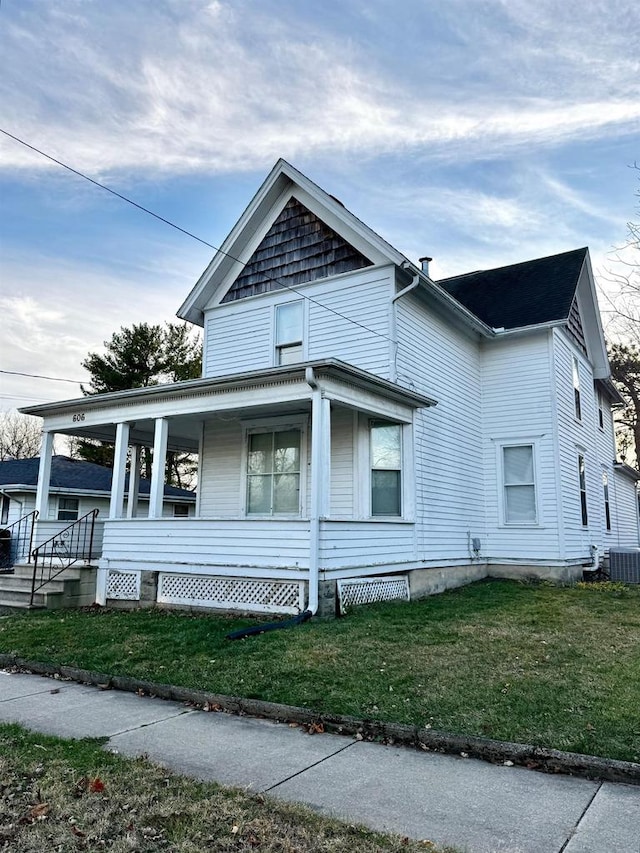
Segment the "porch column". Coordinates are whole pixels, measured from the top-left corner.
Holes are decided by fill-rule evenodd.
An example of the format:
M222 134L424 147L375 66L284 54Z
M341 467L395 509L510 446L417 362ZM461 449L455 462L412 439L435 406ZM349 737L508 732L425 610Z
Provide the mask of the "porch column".
M127 518L135 518L137 514L137 508L139 496L140 470L141 446L136 444L131 447L129 482L127 510Z
M318 602L320 528L320 519L328 514L329 506L330 467L330 401L322 396L321 390L318 386L314 391L312 398L311 453L310 547L309 560L309 586L308 609L313 613L317 612Z
M148 518L161 518L163 509L164 489L165 472L168 438L168 419L159 417L155 422L154 442Z
M54 441L54 433L45 431L42 436L40 452L39 471L37 485L35 508L38 512L38 516L41 520L46 521L48 517L48 508L52 460Z
M123 514L124 493L129 435L129 423L118 423L116 427L116 438L114 452L114 458L109 516L110 519L122 518Z

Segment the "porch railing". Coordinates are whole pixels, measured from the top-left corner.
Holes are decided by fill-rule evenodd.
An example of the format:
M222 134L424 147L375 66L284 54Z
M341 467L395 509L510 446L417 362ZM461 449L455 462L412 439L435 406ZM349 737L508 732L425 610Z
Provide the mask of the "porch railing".
M34 563L30 603L32 607L36 592L60 575L64 571L79 561L87 561L98 555L94 553L94 534L96 517L99 513L99 509L94 509L58 532L53 536L33 549L32 556Z
M38 517L38 511L34 510L7 526L3 526L0 532L0 573L11 572L15 564L25 557L30 558L33 541L34 529L34 523Z

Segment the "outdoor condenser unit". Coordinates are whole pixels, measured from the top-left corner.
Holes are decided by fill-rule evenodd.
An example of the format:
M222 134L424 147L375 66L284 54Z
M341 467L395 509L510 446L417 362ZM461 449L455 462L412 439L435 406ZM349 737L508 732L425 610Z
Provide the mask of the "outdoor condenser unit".
M610 559L610 579L613 581L620 581L626 583L640 584L640 548L611 548L609 553Z

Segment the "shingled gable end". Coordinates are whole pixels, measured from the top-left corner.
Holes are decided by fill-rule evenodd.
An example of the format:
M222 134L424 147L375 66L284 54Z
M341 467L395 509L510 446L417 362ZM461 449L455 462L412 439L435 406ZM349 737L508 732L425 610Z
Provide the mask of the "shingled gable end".
M576 579L615 547L639 545L634 472L617 464L611 409L618 399L612 385L588 251L584 248L436 282L309 178L281 159L276 164L179 309L179 316L203 327L204 351L202 379L39 406L26 411L43 417L46 434L36 505L46 508L54 432L114 441L116 463L96 589L98 602L111 601L124 575L147 603L286 613L335 613L336 604L399 596L418 597L487 576ZM162 518L162 476L168 450L198 452L200 473L195 518ZM147 515L128 518L124 499L127 460L140 444L152 447L154 464Z

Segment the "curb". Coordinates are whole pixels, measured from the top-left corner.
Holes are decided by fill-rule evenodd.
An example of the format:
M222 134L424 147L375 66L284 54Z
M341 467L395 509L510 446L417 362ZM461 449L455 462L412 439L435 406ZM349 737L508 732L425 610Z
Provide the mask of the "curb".
M527 744L513 743L474 736L457 735L416 726L330 714L321 714L299 707L202 691L123 676L113 676L69 666L29 661L13 655L0 654L0 669L10 669L69 680L92 685L191 704L209 711L217 711L309 726L310 733L326 731L365 740L414 747L422 750L475 758L497 764L511 763L541 772L570 775L595 780L640 785L640 763L630 762L556 750Z

